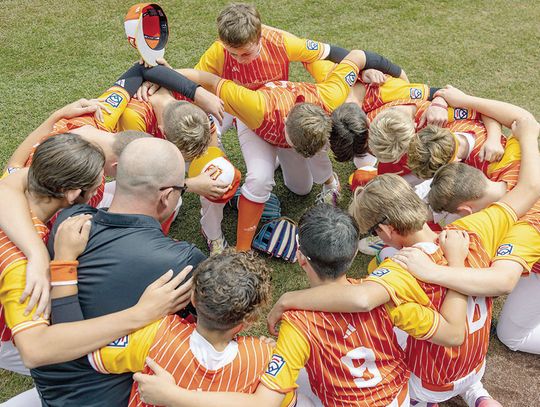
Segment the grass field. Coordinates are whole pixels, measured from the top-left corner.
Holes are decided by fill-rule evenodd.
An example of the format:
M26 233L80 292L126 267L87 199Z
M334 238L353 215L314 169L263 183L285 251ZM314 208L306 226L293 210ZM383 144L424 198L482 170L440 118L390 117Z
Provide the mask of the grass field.
M386 1L299 0L293 1L256 1L264 22L302 36L351 48L367 49L381 53L400 65L406 70L411 81L440 86L450 83L474 94L508 101L524 107L540 117L538 92L540 55L538 49L540 41L540 3L524 1L442 1ZM1 0L3 11L0 15L0 54L2 58L0 69L0 166L4 165L16 146L55 109L81 97L96 97L114 81L136 58L136 54L124 38L123 17L133 2L121 0L70 1L22 0ZM166 57L174 67L192 67L216 37L215 18L226 1L159 1L169 18L170 36ZM493 337L484 385L507 406L540 405L537 392L540 363L538 356L510 353ZM188 196L171 233L173 237L193 242L202 248L205 244L199 232L198 198ZM298 266L271 260L275 273L273 277L276 299L282 292L306 286L306 280ZM308 196L299 197L287 192L279 170L276 174L277 185L274 192L280 197L284 214L296 219L314 200L318 187ZM31 381L0 370L0 402L31 386ZM244 169L235 133L231 131L223 138L229 155L240 169ZM237 214L228 208L225 213L224 230L229 242L233 243ZM352 165L338 164L336 168L343 185L352 169ZM352 273L358 276L364 274L366 259L360 256L352 267ZM309 80L300 66L292 65L291 80ZM262 321L252 332L265 333L265 326ZM341 205L348 205L351 195L345 192ZM445 405L462 405L458 400ZM498 299L495 316L501 307Z

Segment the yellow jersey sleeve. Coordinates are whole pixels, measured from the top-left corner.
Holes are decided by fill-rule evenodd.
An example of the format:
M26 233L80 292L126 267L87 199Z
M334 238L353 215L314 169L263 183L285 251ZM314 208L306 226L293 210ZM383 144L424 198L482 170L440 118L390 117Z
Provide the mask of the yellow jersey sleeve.
M204 71L212 73L218 76L222 76L224 63L224 50L223 46L219 41L215 41L205 53L204 53L195 67L195 69Z
M128 105L119 119L118 124L118 131L133 130L144 132L147 132L146 121L142 114L133 108Z
M104 110L102 110L104 121L99 125L100 129L113 132L116 127L119 120L127 106L130 100L130 96L124 88L117 86L113 86L99 96L99 99L103 99L103 104L110 110L110 114Z
M107 374L111 373L116 374L141 371L144 366L146 358L153 343L162 320L159 320L149 325L126 336L119 338L108 345L88 355L88 359L93 368L100 373Z
M333 111L345 101L349 93L351 87L356 83L359 71L358 66L348 60L344 60L334 68L326 80L316 85L319 94L323 103L329 111Z
M305 68L315 81L317 83L321 83L325 81L338 64L332 62L327 60L318 60L312 63L305 63L304 66Z
M540 260L540 233L527 222L518 222L510 228L508 232L501 241L496 251L495 256L491 261L504 260L510 260L519 263L527 273L531 270L532 266Z
M4 308L4 313L7 326L11 329L13 336L25 330L38 325L48 325L50 321L40 318L35 321L33 319L37 306L26 317L24 314L25 309L30 299L29 297L21 304L19 300L24 290L26 282L26 270L27 260L19 260L7 267L0 275L0 301Z
M381 99L383 103L387 103L398 100L405 99L411 99L420 101L429 99L430 88L426 84L416 83L410 83L399 78L395 78L387 75L385 82L381 85L379 90Z
M257 129L263 123L266 105L264 97L260 91L251 90L235 83L230 80L221 80L218 85L216 95L222 99L224 103L226 112L238 118L252 130Z
M428 340L434 335L439 325L440 318L440 314L433 309L421 305L416 303L405 303L398 306L385 305L387 311L394 325L407 333L412 337L423 340Z
M308 341L295 325L289 321L283 320L279 333L277 344L266 371L261 378L261 382L270 389L282 393L288 393L297 388L296 381L298 377L300 369L304 367L308 360L310 355L310 347Z
M488 255L494 256L500 243L518 219L514 210L504 203L497 202L478 212L460 219L450 224L460 229L476 233L479 237L482 243L483 248L487 251Z
M289 33L283 33L283 39L287 55L290 61L296 61L310 63L327 56L330 50L330 45L307 39L301 39Z
M521 162L521 151L520 147L519 142L515 137L510 137L507 141L502 158L497 162L493 162L489 164L487 172L490 174L501 169L503 169L516 162Z

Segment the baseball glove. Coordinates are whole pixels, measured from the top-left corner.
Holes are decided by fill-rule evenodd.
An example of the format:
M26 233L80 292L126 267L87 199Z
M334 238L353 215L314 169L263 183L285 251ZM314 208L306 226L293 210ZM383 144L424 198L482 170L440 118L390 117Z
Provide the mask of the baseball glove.
M271 193L269 199L265 203L264 209L261 217L261 221L266 222L276 219L281 217L281 207L280 202L278 198L275 194ZM233 197L229 201L229 205L234 208L238 210L238 203L241 192L239 188Z
M264 224L252 243L252 247L257 250L267 253L274 257L283 259L292 263L296 262L296 253L297 245L296 241L297 229L296 223L287 217L282 217L268 222Z

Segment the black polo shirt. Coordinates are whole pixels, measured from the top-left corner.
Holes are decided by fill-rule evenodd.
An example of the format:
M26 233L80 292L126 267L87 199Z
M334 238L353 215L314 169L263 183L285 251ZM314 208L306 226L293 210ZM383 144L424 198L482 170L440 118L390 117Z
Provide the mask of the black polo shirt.
M52 258L54 254L54 237L58 226L66 217L87 213L93 214L92 225L88 245L78 260L79 300L85 320L126 309L136 304L146 287L170 269L177 273L188 265L196 266L206 258L200 250L193 245L164 236L158 221L146 215L131 215L111 213L85 205L77 205L61 212L51 232L48 248ZM44 404L50 406L118 406L127 405L132 383L132 374L106 375L95 372L85 356L75 361L38 368L31 371L33 377Z

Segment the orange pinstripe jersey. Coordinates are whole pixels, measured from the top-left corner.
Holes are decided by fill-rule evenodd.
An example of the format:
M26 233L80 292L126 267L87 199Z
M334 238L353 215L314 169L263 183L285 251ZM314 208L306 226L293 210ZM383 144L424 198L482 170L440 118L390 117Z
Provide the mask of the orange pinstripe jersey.
M441 388L465 376L479 367L483 362L487 353L491 323L492 305L492 299L488 297L468 297L467 314L466 337L462 346L449 348L409 337L406 352L410 370L421 379L427 389L431 385ZM489 267L501 239L513 225L516 220L515 212L505 205L497 203L477 213L460 219L449 225L445 229L457 229L466 231L470 237L469 253L464 266L475 268ZM446 295L447 289L440 286L419 282L430 299L435 310L440 309ZM442 265L447 265L447 261L443 256L442 250L439 248L430 256L435 263Z
M314 41L297 38L291 34L271 27L263 26L261 31L260 54L255 60L247 64L242 64L235 60L219 41L215 42L203 56L195 68L209 72L226 79L231 80L249 89L254 90L258 89L269 82L287 80L289 76L289 65L291 61L313 62L321 57L324 49L324 44Z
M347 97L351 87L356 81L358 73L358 66L347 60L343 60L331 73L324 82L316 84L283 81L267 83L263 88L255 91L247 89L229 80L221 80L218 86L216 94L224 101L226 111L237 117L263 139L269 143L278 147L291 148L284 137L285 119L295 104L307 102L315 104L330 112L343 103Z
M312 389L325 406L361 405L378 406L387 406L395 399L407 383L409 374L404 361L404 354L397 341L390 318L383 307L378 307L370 312L362 313L335 313L304 311L289 311L284 314L277 345L267 371L261 379L261 383L273 390L283 393L288 392L295 388L299 369L305 367L309 376Z
M409 83L399 78L394 78L386 75L386 81L380 85L366 85L366 93L362 105L362 110L367 113L377 109L389 102L400 101L399 105L412 104L417 104L428 99L430 90L428 85L417 83Z
M0 229L0 286L4 283L3 272L12 266L13 266L18 262L26 262L26 257L8 238L4 232ZM12 337L11 331L7 326L3 303L0 303L0 341L9 341ZM32 216L34 227L41 239L45 242L47 241L49 234L49 230L39 219L34 216ZM22 328L25 325L31 320L32 314L27 321L18 321L19 318L11 318L17 321L17 326L11 326L15 328L18 326ZM41 321L35 321L39 323L44 323ZM25 304L22 309L26 308ZM27 328L30 326L26 326L23 328Z
M177 385L190 390L223 391L253 393L258 386L260 377L263 373L270 359L272 350L271 346L254 337L237 337L238 353L236 357L232 362L217 370L208 370L198 362L190 349L190 337L195 329L195 324L188 324L177 316L170 316L163 319L158 330L148 355L174 376ZM129 406L136 406L145 405L140 399L135 382L130 397ZM146 365L142 373L153 374Z

